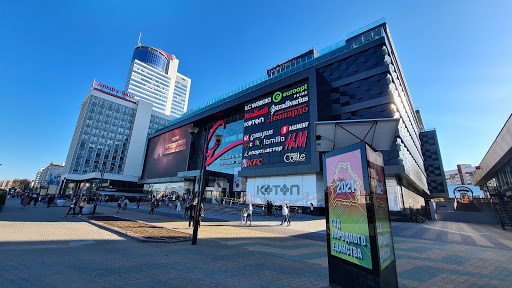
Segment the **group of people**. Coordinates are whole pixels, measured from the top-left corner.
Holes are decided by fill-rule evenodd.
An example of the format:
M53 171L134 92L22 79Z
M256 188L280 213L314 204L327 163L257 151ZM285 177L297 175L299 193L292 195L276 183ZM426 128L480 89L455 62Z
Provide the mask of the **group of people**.
M77 206L79 209L79 217L83 216L82 215L82 212L85 207L87 207L87 197L83 197L80 202L79 205L76 197L73 197L70 207L64 217L65 218L69 215L72 210L73 214L73 217L75 217Z

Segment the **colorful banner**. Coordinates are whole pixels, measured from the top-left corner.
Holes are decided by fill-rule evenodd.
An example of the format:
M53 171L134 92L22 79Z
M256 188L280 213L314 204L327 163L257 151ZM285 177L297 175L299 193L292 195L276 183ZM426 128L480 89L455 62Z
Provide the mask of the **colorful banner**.
M335 256L370 269L372 269L372 264L366 204L366 200L367 194L365 190L363 170L362 166L361 149L326 158L325 167L325 171L328 194L328 198L330 229L330 241L331 245L330 250L331 255Z

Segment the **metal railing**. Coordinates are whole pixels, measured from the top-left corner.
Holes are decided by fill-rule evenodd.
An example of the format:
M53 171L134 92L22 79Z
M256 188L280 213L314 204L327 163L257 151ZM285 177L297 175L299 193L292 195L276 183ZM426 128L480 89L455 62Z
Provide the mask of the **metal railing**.
M318 63L377 39L383 37L385 33L383 28L378 26L384 23L386 19L382 18L351 33L347 34L348 41L344 40L339 41L320 50L318 56L314 58L308 58L303 61L301 60L279 69L276 75L271 77L265 76L259 78L226 93L221 96L211 100L196 107L190 109L180 117L172 120L165 126L154 132L156 132L183 120L237 98L243 95L296 73L305 69L313 66ZM367 30L369 30L358 37L350 39L354 36Z

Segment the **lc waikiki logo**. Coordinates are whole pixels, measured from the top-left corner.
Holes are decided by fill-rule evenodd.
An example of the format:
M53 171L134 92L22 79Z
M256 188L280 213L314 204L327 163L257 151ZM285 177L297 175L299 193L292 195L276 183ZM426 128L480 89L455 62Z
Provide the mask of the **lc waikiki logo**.
M279 91L274 94L272 98L272 101L277 103L278 102L279 102L283 99L281 98L287 97L293 94L298 93L300 94L295 96L300 96L305 95L307 94L308 86L309 85L305 84L301 86L293 89L291 89L283 93L279 92Z

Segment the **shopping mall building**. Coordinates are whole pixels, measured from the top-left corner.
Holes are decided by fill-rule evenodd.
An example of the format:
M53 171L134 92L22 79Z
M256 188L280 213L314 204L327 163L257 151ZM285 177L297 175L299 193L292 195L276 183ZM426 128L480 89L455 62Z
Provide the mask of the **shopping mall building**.
M166 127L148 136L140 184L153 193L183 192L187 189L196 190L201 167L206 167L206 198L211 199L217 197L241 197L252 203L264 203L269 199L275 204L289 203L294 206L307 206L324 207L322 155L343 143L343 135L356 136L379 148L378 139L389 138L390 146L383 153L390 210L401 214L403 210L423 208L429 196L419 136L420 130L418 118L386 22L379 21L347 35L347 40L320 51L312 49L268 70L266 77L193 110L174 120ZM395 129L378 130L387 123L396 123Z

